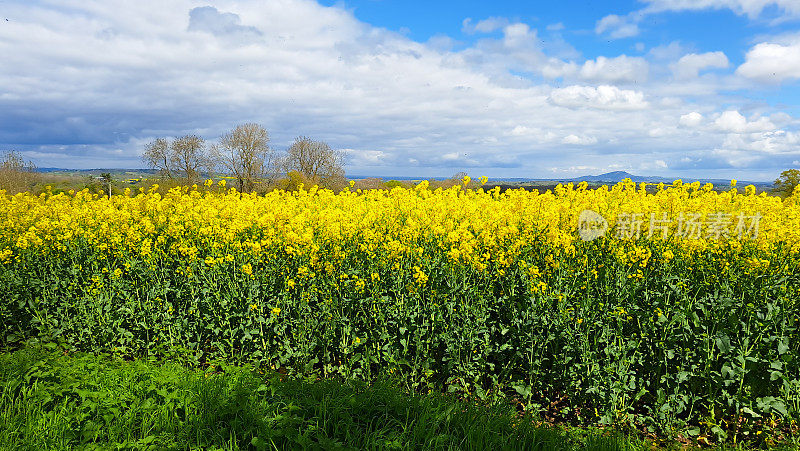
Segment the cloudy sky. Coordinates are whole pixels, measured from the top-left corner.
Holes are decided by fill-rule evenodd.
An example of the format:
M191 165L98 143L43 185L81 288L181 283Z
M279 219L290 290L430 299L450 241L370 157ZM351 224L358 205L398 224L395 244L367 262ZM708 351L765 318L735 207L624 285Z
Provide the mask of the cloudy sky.
M575 176L621 170L644 175L774 180L783 169L800 166L800 0L563 0L559 2L375 0L214 0L0 0L0 150L18 150L41 167L88 168L138 168L144 144L155 138L197 134L212 141L241 122L259 122L270 132L272 148L282 152L300 134L347 151L349 174L389 176L447 176L463 170L475 176L540 178Z

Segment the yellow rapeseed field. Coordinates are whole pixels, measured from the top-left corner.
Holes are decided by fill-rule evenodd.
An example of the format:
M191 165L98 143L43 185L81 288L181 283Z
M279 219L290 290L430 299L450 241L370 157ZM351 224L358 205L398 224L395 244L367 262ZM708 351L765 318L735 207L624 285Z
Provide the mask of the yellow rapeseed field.
M469 178L462 186L433 190L424 181L412 189L327 191L313 188L290 192L277 190L263 195L239 193L220 182L157 192L157 188L107 197L88 192L0 195L0 341L13 346L31 338L60 341L75 349L121 353L128 356L183 353L198 362L220 357L233 362L249 361L297 375L373 380L387 376L418 390L443 390L481 397L515 398L527 410L555 409L581 423L632 424L664 433L690 429L723 437L732 424L761 431L800 415L800 189L785 200L732 185L720 191L699 183L648 186L626 182L590 190L585 183L561 185L550 191L467 189ZM749 414L750 424L737 420Z
M10 262L23 250L35 249L44 256L54 250L64 251L68 242L78 239L110 257L157 259L168 255L201 260L209 265L232 254L258 257L278 244L290 255L307 255L312 266L320 263L316 257L321 245L334 247L333 259L342 262L352 253L366 253L388 263L417 258L427 250L419 246L421 239L436 241L452 260L483 269L490 261L506 266L515 261L519 249L540 234L555 249L574 256L575 246L581 239L577 231L580 211L593 210L609 221L608 238L633 239L637 236L657 240L665 238L686 251L701 252L710 246L752 241L764 250L779 242L800 250L800 194L785 200L764 194L754 196L754 187L717 192L709 185L676 183L658 187L658 193L646 194L645 187L626 182L594 190L586 189L586 184L558 186L553 192L463 190L459 188L428 190L424 181L415 188L334 193L313 188L296 192L274 191L266 195L244 194L218 187L188 187L172 189L164 197L153 190L133 195L129 192L108 198L84 191L72 194L0 196L0 261ZM682 213L687 220L692 213L698 215L696 233L679 236L678 225ZM724 214L723 231L712 232L712 221ZM744 235L736 232L740 217L744 218ZM631 233L619 235L623 220ZM638 226L633 228L634 213Z

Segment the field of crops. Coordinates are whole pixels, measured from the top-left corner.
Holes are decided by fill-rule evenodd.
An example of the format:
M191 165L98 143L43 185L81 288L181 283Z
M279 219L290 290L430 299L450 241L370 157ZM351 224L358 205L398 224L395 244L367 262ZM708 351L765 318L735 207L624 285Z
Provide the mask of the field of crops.
M184 348L199 361L218 357L232 363L256 363L285 373L372 381L389 377L419 391L441 391L480 398L505 399L551 420L579 424L612 424L664 435L704 435L728 441L792 433L800 408L800 191L787 199L755 194L752 187L719 192L697 183L660 186L654 195L629 181L596 190L570 184L546 193L455 188L430 190L424 182L415 188L334 193L315 189L254 195L224 189L224 181L216 185L100 197L89 193L0 196L0 345L13 346L33 337L60 341L77 350L112 352L127 356L160 355Z

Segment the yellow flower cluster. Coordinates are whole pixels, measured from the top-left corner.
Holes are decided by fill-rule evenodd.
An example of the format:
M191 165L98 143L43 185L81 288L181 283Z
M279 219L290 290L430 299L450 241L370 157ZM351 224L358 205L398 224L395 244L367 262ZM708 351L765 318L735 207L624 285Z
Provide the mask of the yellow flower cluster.
M385 262L387 268L398 269L400 260L416 262L433 243L453 262L482 270L490 266L502 271L517 261L521 249L536 239L569 256L581 240L578 233L579 214L591 209L607 220L610 228L639 214L638 233L652 240L663 240L668 230L676 251L701 252L725 240L735 246L748 239L764 249L781 242L793 252L800 250L800 198L796 195L784 200L763 194L756 196L750 186L741 194L734 185L720 193L698 183L663 185L654 194L628 180L613 186L590 190L585 183L562 185L544 193L515 190L453 188L430 190L425 181L413 189L343 191L337 194L314 187L294 192L276 191L260 195L200 188L176 188L163 195L153 191L103 197L85 191L72 194L8 195L0 191L0 263L13 262L17 254L29 248L42 254L66 251L72 241L91 245L106 256L135 257L146 260L167 257L198 261L209 267L236 259L243 274L252 275L252 262L277 249L292 257L303 257L309 266L296 275L298 285L304 279L343 266L350 256L357 254ZM703 231L677 238L678 219L664 228L663 218L688 218L692 215L706 221L706 227L721 214L728 222L713 237ZM737 216L760 217L757 233L740 238L736 234ZM621 252L620 257L645 268L651 257L649 249L635 247ZM404 266L417 285L424 285L428 278L425 267ZM647 233L657 217L657 233ZM318 259L322 248L327 250L325 262ZM373 282L381 279L377 272L369 276ZM608 239L624 240L608 231ZM531 275L537 275L541 268L530 268ZM663 257L675 257L671 249Z

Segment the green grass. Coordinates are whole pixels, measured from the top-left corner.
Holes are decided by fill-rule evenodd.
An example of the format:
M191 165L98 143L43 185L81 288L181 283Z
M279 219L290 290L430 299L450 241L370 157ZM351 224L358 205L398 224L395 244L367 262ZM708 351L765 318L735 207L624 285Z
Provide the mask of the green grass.
M591 435L578 439L557 428L534 427L530 418L518 418L511 408L473 406L446 397L409 395L385 383L369 386L362 383L329 381L316 382L270 379L251 368L231 367L202 371L167 362L130 361L86 354L69 355L32 348L0 355L0 449L228 449L518 449L569 450L587 444L597 449L626 449L626 440Z
M616 434L535 425L532 417L521 417L509 406L477 406L440 395L408 394L386 382L369 386L358 382L282 380L279 375L268 377L250 367L191 369L172 362L139 360L132 361L88 354L65 355L55 349L29 348L17 352L0 354L0 450L119 449L366 449L573 450L580 449L613 450L652 449L652 445Z

